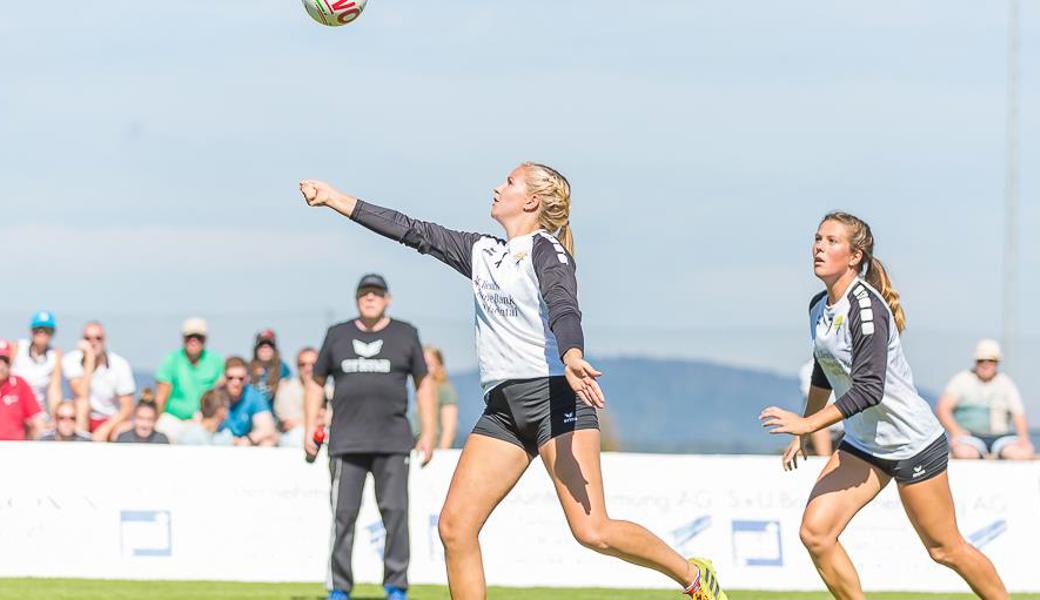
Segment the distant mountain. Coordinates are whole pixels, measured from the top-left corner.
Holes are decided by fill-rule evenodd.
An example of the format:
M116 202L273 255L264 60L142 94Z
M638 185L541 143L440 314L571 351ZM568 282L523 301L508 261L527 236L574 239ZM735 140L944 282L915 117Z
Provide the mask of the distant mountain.
M786 436L769 436L759 425L757 416L765 406L774 405L797 411L802 407L797 377L699 361L661 360L633 357L594 359L593 364L605 374L600 381L607 397L607 409L603 414L620 450L649 452L767 453L777 451L787 443ZM465 372L451 376L460 395L460 443L482 413L483 403L477 372Z
M701 361L631 357L593 359L593 364L605 374L600 380L607 397L607 410L601 413L605 435L611 436L618 450L634 452L743 453L776 453L788 442L787 436L771 436L760 427L757 417L763 408L773 405L795 411L803 409L797 377ZM459 394L459 434L456 445L461 445L484 409L477 371L468 371L450 375ZM154 387L154 378L151 372L135 371L138 388ZM934 405L935 395L921 389L923 396Z

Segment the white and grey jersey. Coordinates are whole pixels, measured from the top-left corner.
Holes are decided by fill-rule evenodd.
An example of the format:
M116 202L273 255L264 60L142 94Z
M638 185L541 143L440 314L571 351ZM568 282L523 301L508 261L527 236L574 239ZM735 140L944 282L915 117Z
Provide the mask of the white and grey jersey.
M828 307L826 291L815 296L810 304L810 326L814 349L813 386L832 390L837 398L835 404L845 418L845 439L855 447L879 458L898 460L916 455L943 434L944 430L928 404L916 391L910 367L905 358L892 312L879 292L860 278L849 286L848 292L833 305Z
M563 375L562 355L572 348L585 349L578 302L574 260L556 238L542 230L506 241L489 235L451 230L436 224L413 219L393 210L359 201L351 218L366 228L440 260L470 279L474 295L476 339L482 387L485 393L506 380L535 378Z

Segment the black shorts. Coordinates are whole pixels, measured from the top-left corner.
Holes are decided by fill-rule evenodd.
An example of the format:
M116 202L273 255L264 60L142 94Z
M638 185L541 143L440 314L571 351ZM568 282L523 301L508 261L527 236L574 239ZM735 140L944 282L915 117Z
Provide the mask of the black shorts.
M534 379L509 380L493 388L487 395L485 411L474 427L473 433L498 439L520 446L532 457L536 456L540 447L555 437L577 430L599 428L597 410L579 400L563 376Z
M928 480L946 471L949 459L949 446L945 433L919 453L909 458L898 460L885 459L876 457L852 445L846 440L841 443L838 449L859 458L872 465L902 484L910 484Z

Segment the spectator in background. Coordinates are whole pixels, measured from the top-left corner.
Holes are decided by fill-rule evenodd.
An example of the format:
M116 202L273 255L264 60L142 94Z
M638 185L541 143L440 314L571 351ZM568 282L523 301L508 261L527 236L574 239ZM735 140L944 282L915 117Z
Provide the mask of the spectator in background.
M135 406L133 417L133 427L117 436L115 442L122 443L170 444L168 437L155 429L159 413L155 403L147 400L142 400Z
M227 416L220 428L221 431L228 430L234 438L234 445L253 446L274 446L277 441L277 432L270 406L253 386L247 384L248 376L248 365L242 358L234 356L227 359L224 374L225 386L230 402Z
M230 398L225 388L215 388L204 393L200 401L201 420L193 423L187 427L176 443L183 445L230 446L234 441L230 431L226 429L220 432L220 427L226 419L230 402Z
M205 320L198 318L188 318L182 325L183 347L170 353L160 366L156 373L157 390L156 405L160 415L156 428L175 441L179 434L194 418L199 409L201 396L218 383L224 368L223 358L206 349L208 330Z
M312 347L305 347L299 351L296 358L297 372L297 377L284 379L280 385L274 401L274 414L282 434L279 441L279 446L292 447L302 447L304 434L303 407L304 394L308 383L313 381L313 373L318 354L317 350ZM326 402L330 397L329 390L330 386L326 386Z
M10 373L13 346L5 340L0 340L0 441L18 441L38 438L45 425L44 417L32 389L22 378Z
M62 361L62 369L77 400L77 424L79 429L91 431L94 441L114 441L116 436L129 428L129 422L134 410L134 397L136 386L131 367L126 359L107 349L105 328L98 321L90 321L84 327L81 340L76 350L69 352Z
M48 311L40 311L33 315L30 322L31 338L19 340L12 351L13 361L10 372L25 380L34 392L37 402L44 410L44 419L49 423L53 411L62 400L61 373L62 352L51 345L57 327L54 314Z
M252 359L249 365L250 381L251 385L259 392L270 407L273 403L281 381L288 379L291 375L290 369L281 359L277 348L275 331L265 328L256 335Z
M417 449L422 466L431 460L435 444L435 387L428 375L417 328L385 314L392 300L385 279L378 274L364 275L356 287L357 319L329 327L315 365L313 380L308 383L305 395L305 455L314 456L319 452L312 439L325 397L324 385L331 376L335 381L332 424L327 441L332 488L333 536L330 560L331 577L326 581L330 599L348 598L354 583L352 564L355 526L362 500L362 489L369 472L373 475L376 500L385 529L383 585L389 599L407 600L407 568L410 560L408 517L408 478L411 448ZM422 429L417 443L408 421L408 378L414 382Z
M442 350L433 346L424 346L424 356L429 372L436 386L437 409L437 432L438 448L445 449L453 448L456 435L458 420L458 395L452 383L447 376Z
M989 457L1012 460L1026 460L1034 457L1034 449L1029 437L1028 426L1023 405L1017 387L1006 374L998 372L1001 353L999 344L993 340L981 340L976 347L974 369L962 371L953 377L940 397L936 411L951 439L951 454L954 458L977 459Z
M55 407L54 416L55 428L45 433L40 437L40 441L83 441L88 442L92 441L91 436L84 432L77 429L77 408L75 403L70 400L64 400Z
M828 427L809 434L807 446L802 442L806 452L818 456L830 456L838 446L844 436L843 420ZM802 396L802 404L803 410L808 398L811 382L814 361L810 360L802 366L799 372L800 388ZM828 400L828 404L835 403L835 397L832 392Z

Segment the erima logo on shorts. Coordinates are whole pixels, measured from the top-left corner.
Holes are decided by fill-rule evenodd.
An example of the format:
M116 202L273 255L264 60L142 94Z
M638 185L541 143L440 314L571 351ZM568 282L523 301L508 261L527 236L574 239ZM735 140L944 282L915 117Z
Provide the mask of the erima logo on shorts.
M919 465L914 467L912 477L917 478L925 475L925 470L923 466Z
M575 412L563 412L563 424L567 424L576 422L577 420L576 415L575 417Z

